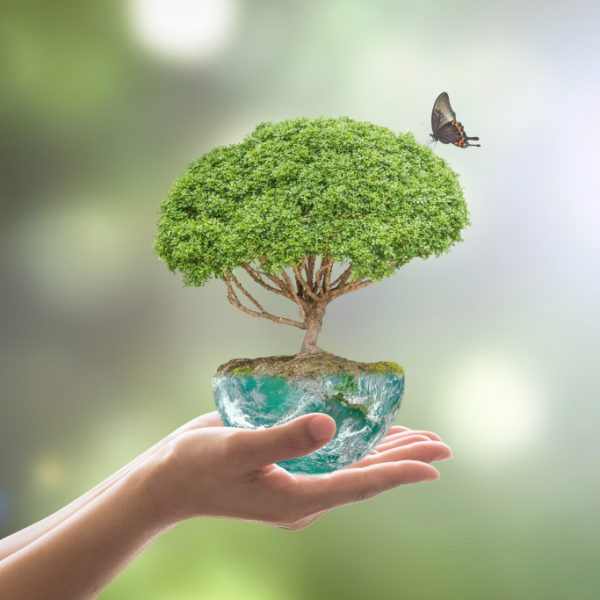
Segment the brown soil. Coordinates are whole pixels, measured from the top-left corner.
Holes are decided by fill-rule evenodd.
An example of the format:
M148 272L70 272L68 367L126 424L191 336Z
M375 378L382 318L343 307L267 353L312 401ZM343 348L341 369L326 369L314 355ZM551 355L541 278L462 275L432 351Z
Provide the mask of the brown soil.
M316 354L298 355L286 355L252 358L234 358L219 366L215 375L245 376L249 375L260 376L281 376L289 379L312 378L327 375L352 374L356 375L374 373L393 375L403 374L403 369L399 364L389 361L382 361L369 363L353 361L327 352L321 352Z

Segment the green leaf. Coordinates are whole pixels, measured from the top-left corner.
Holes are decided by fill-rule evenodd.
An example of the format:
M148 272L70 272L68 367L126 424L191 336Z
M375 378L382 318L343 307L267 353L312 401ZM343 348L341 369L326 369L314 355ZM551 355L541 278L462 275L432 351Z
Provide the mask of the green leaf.
M211 278L265 256L274 270L295 264L308 254L331 257L338 262L353 265L353 278L366 277L378 280L390 275L413 258L440 255L461 239L461 230L469 224L468 211L456 173L428 148L416 142L412 133L396 134L382 126L342 118L297 118L274 123L262 123L241 143L214 149L193 162L175 183L161 205L155 251L171 270L181 272L186 285L201 286Z

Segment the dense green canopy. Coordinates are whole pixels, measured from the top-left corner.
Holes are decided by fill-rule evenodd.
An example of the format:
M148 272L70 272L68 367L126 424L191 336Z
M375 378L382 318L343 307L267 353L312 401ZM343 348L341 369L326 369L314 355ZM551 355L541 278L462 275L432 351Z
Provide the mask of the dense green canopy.
M176 182L161 206L155 250L172 271L181 271L185 285L201 286L213 276L218 277L262 256L268 260L267 269L274 271L299 263L306 255L327 256L335 262L352 263L352 280L362 277L382 279L413 258L442 254L461 238L461 231L468 223L468 211L457 176L441 158L415 140L411 133L397 134L383 127L342 117L338 118L302 118L260 124L242 143L213 149L194 162Z

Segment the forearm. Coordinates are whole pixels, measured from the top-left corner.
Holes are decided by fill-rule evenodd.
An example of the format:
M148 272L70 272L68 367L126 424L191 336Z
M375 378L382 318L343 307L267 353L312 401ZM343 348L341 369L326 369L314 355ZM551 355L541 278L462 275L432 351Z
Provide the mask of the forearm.
M152 456L166 444L181 433L202 425L208 419L204 416L192 420L173 432L127 464L90 490L61 509L37 522L0 540L0 561L28 545L60 524L83 508L90 502L104 493L143 462Z
M24 600L44 598L62 600L93 598L158 535L165 530L158 522L149 488L153 467L144 464L133 470L85 506L48 532L0 562L0 598L17 598Z
M0 561L29 544L60 524L103 493L133 469L141 460L143 456L135 459L87 492L56 512L35 523L0 540Z

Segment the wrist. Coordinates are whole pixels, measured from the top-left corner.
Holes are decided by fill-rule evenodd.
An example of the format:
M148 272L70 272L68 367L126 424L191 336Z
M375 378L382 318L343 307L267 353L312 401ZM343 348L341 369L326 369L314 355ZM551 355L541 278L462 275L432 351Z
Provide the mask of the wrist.
M177 445L172 443L164 447L143 464L141 468L147 497L151 505L155 519L156 525L161 532L169 531L179 522L193 516L187 509L188 495L185 491L185 486L181 486L180 462L177 458Z
M171 529L180 519L175 518L168 501L170 494L167 478L168 468L165 460L155 458L142 464L137 471L136 475L139 481L140 503L144 510L149 527L154 529L157 535L165 533Z

